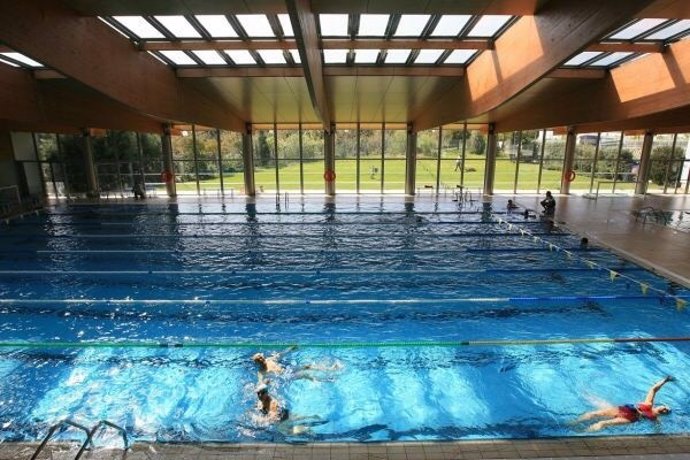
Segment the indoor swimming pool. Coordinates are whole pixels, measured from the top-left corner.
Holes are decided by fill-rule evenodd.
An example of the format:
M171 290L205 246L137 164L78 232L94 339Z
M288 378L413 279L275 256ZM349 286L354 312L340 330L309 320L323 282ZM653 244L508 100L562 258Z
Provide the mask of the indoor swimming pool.
M674 409L658 423L642 422L614 428L597 434L675 434L689 431L690 331L686 306L690 291L598 247L581 248L579 236L535 218L505 213L505 202L487 205L418 199L415 203L392 197L307 199L287 205L268 200L247 205L244 200L188 200L109 204L63 204L0 227L0 440L39 441L53 424L68 418L90 426L105 419L124 427L132 440L167 442L357 442L523 438L592 435L572 421L604 400L616 405L641 401L650 385L669 373L678 381L665 386L656 399ZM259 351L268 356L295 346L279 360L286 371L262 384L291 414L286 422L270 423L256 410L257 368L250 358ZM81 433L68 430L60 437L82 439Z

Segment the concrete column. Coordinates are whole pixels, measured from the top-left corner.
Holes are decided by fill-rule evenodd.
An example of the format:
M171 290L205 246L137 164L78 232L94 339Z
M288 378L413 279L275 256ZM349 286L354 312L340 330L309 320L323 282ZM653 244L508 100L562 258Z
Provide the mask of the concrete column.
M635 192L637 194L645 194L648 186L651 162L651 154L653 142L653 134L649 131L647 131L644 136L640 160L640 165L639 163Z
M335 125L331 124L329 131L324 131L324 170L325 192L326 196L334 196L336 191L335 180Z
M246 196L253 197L256 195L254 172L253 141L252 129L251 124L247 123L245 126L245 130L242 136L242 153L244 172L244 183Z
M417 138L417 134L413 129L412 123L407 125L406 160L405 193L407 195L415 195L416 168Z
M483 194L486 195L492 195L493 193L496 162L496 151L497 141L495 131L495 126L492 122L488 127L487 146L485 172Z
M87 196L91 198L96 198L100 197L100 191L96 169L93 155L92 138L88 129L82 129L82 155L87 184Z
M167 194L171 198L176 197L176 184L174 171L172 143L171 142L171 130L170 125L163 125L163 132L161 135L161 139L163 162L163 170L161 179L165 181Z
M575 149L576 141L576 134L573 128L568 128L568 133L567 131L564 158L564 164L561 178L560 191L561 194L570 194L570 182L568 179L574 166Z

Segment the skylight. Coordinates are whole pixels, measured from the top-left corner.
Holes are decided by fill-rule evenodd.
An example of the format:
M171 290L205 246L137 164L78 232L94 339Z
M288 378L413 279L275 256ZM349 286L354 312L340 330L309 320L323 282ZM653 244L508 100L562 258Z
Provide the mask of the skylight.
M628 57L634 53L631 52L615 52L596 61L590 64L590 66L603 67L607 67L613 65L622 60Z
M380 50L376 49L357 49L355 56L355 63L362 64L371 64L376 63Z
M477 50L467 49L469 50L455 50L445 59L444 64L464 64L470 59L474 56Z
M415 60L415 64L434 64L439 58L443 54L444 50L436 49L423 49L425 50L420 50L418 55Z
M433 36L457 36L465 26L472 16L468 15L443 15L431 34Z
M285 64L287 63L284 56L283 51L278 49L274 49L270 50L259 50L258 52L265 64Z
M196 15L195 17L213 38L238 37L237 33L224 15Z
M321 32L321 36L348 36L348 14L320 14L319 17Z
M399 22L394 35L397 36L413 36L417 37L421 34L431 15L402 15Z
M387 64L402 64L406 63L411 51L410 49L388 49L384 62Z
M260 14L249 14L245 15L236 15L236 17L249 37L251 38L260 37L273 37L275 36L266 15Z
M289 51L291 55L293 60L296 64L300 64L301 63L301 59L299 53L299 51L295 49L290 49Z
M685 19L677 22L654 33L644 38L650 40L665 40L689 30L690 28L690 19Z
M358 36L384 36L389 20L389 14L361 14L359 18L359 25Z
M246 50L225 50L225 53L232 59L235 64L242 65L249 65L256 64L256 62L250 53Z
M175 64L178 65L198 65L195 61L183 51L177 50L167 50L165 51L160 51L160 53Z
M594 51L586 51L578 54L563 64L565 66L577 66L582 64L602 54L602 52Z
M288 14L279 14L278 17L280 23L283 31L284 36L289 37L293 37L294 35L291 22Z
M208 65L222 65L227 64L225 60L221 57L217 51L213 50L200 50L196 51L192 51L201 61Z
M201 36L197 30L190 24L184 16L154 16L156 20L157 20L177 38L201 38Z
M8 58L13 60L31 67L44 67L44 65L34 60L23 54L16 52L3 52L2 55Z
M346 63L348 51L347 49L323 49L324 59L324 63L329 64Z
M667 21L666 19L641 19L610 36L606 39L621 40L627 40L638 36Z
M14 67L19 67L19 65L13 62L6 60L0 58L0 62L1 62L7 65Z
M508 15L483 15L477 22L468 34L468 37L493 37L512 17Z
M140 16L113 16L112 18L136 35L138 38L149 39L164 38L164 35L151 25L147 20Z

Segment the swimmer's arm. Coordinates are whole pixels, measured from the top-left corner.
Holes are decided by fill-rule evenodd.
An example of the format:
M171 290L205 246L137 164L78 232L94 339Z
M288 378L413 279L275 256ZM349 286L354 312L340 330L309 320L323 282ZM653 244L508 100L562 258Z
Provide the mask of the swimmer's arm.
M673 380L673 376L667 376L652 386L648 392L644 402L647 404L653 405L654 399L657 392L668 382Z
M291 351L295 350L297 347L297 345L291 345L291 346L284 350L280 352L278 352L273 355L276 359L280 359L283 355L288 353Z

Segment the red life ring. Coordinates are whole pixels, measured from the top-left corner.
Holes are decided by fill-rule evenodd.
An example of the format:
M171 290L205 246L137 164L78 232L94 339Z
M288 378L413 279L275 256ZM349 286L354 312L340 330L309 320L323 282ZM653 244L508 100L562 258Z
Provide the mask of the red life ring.
M323 177L326 182L330 182L334 181L336 177L336 173L332 170L329 169L324 172Z
M168 183L172 181L174 177L174 175L171 171L165 170L161 172L161 180L166 183Z
M574 170L568 170L565 175L565 179L567 182L571 182L576 178L576 174Z

